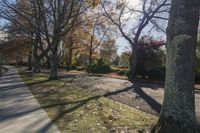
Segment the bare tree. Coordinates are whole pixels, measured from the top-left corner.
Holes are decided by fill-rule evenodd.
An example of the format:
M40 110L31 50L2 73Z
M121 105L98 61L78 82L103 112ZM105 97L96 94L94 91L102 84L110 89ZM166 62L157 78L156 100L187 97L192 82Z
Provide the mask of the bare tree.
M63 38L72 28L77 20L78 16L86 10L89 6L86 1L82 0L51 0L47 1L39 0L22 1L25 2L25 6L16 6L16 3L11 2L6 0L2 0L0 3L1 8L0 11L0 16L21 27L26 32L32 35L32 37L36 42L34 46L33 54L35 54L36 60L41 60L45 55L50 63L51 70L49 79L57 79L58 77L57 73L58 59L58 48ZM16 15L23 19L23 21L17 19ZM25 25L27 23L28 27ZM36 64L36 62L33 63Z
M132 82L135 78L136 74L137 57L138 47L138 43L140 36L146 27L151 24L152 26L151 31L153 27L161 31L165 31L160 27L156 21L157 19L168 20L167 17L165 18L168 15L163 15L163 13L167 13L168 12L170 3L166 0L156 1L158 0L141 0L140 2L141 6L137 8L135 7L130 7L130 1L125 0L121 1L119 0L115 0L117 1L106 1L102 2L102 6L106 16L118 29L123 37L128 41L131 46L132 50L132 53L130 57L130 76L129 78ZM135 21L131 23L129 21L132 19L136 20ZM132 18L134 14L135 18Z
M92 25L91 33L89 34L90 38L89 51L89 57L88 59L89 61L88 65L89 63L88 68L90 69L92 62L92 56L94 51L102 44L103 40L107 38L107 34L110 27L108 26L109 27L105 27L105 25L101 22L103 21L100 21L96 20Z

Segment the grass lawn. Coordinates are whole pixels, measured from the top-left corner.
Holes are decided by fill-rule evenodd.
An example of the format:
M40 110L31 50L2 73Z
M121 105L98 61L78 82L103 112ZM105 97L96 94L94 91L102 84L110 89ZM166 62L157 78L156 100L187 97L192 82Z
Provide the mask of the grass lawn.
M157 118L135 109L128 106L104 97L95 97L95 94L72 83L68 82L68 79L49 81L47 75L43 74L35 74L27 73L24 69L19 69L21 76L36 98L52 120L63 133L108 133L113 132L117 133L130 132L132 133L137 132L147 132L155 122L156 122Z

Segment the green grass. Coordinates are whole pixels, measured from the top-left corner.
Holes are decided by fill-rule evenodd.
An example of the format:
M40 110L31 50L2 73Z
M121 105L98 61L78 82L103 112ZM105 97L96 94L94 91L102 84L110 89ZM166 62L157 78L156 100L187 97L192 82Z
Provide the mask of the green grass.
M43 108L45 109L49 116L52 120L63 133L105 133L116 132L121 130L128 131L135 131L142 132L149 129L152 125L156 122L157 118L135 109L128 106L104 97L94 97L95 94L87 90L80 87L67 82L67 79L50 81L48 80L48 76L44 74L27 74L24 70L20 69L21 76Z

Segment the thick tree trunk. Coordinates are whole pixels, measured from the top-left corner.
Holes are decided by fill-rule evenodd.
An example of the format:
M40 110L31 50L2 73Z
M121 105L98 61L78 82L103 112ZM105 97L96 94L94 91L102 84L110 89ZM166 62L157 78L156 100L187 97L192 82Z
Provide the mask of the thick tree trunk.
M58 63L57 54L53 53L55 54L53 54L49 57L50 69L50 74L49 78L50 80L54 80L58 79L58 70L57 72L58 67Z
M137 61L138 55L137 57L138 53L137 55L137 49L135 49L137 48L133 49L130 57L130 74L128 76L129 80L133 82L135 80L136 76L136 71Z
M199 12L197 5L198 5L199 0L172 0L172 4L170 13L170 17L167 32L167 60L166 71L165 92L163 106L160 115L159 120L157 124L153 130L153 132L160 133L197 133L195 126L196 126L195 106L194 91L194 82L195 54L197 35Z
M35 73L40 73L41 72L40 67L40 59L37 54L37 48L34 46L33 45L32 57L33 71Z
M36 73L40 73L41 72L40 65L40 61L39 57L35 56L37 57L34 57L32 62L33 64L33 72Z

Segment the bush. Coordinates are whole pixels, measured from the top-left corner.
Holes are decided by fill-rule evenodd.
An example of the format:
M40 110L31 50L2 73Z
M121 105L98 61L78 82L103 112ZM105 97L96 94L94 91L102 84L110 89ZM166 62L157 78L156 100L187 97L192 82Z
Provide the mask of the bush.
M159 67L155 68L146 72L146 74L150 79L163 80L165 79L165 67Z
M66 65L65 70L69 71L72 70L77 70L77 66L75 65L71 65L73 66L67 66Z
M82 71L86 70L86 67L82 66L77 66L77 70L76 68L77 71Z
M89 68L89 72L96 73L107 73L111 72L111 70L110 66L104 63L102 59L99 59L99 60L93 63L92 64Z
M195 75L195 82L198 82L199 84L200 80L200 72L197 72L196 70Z

